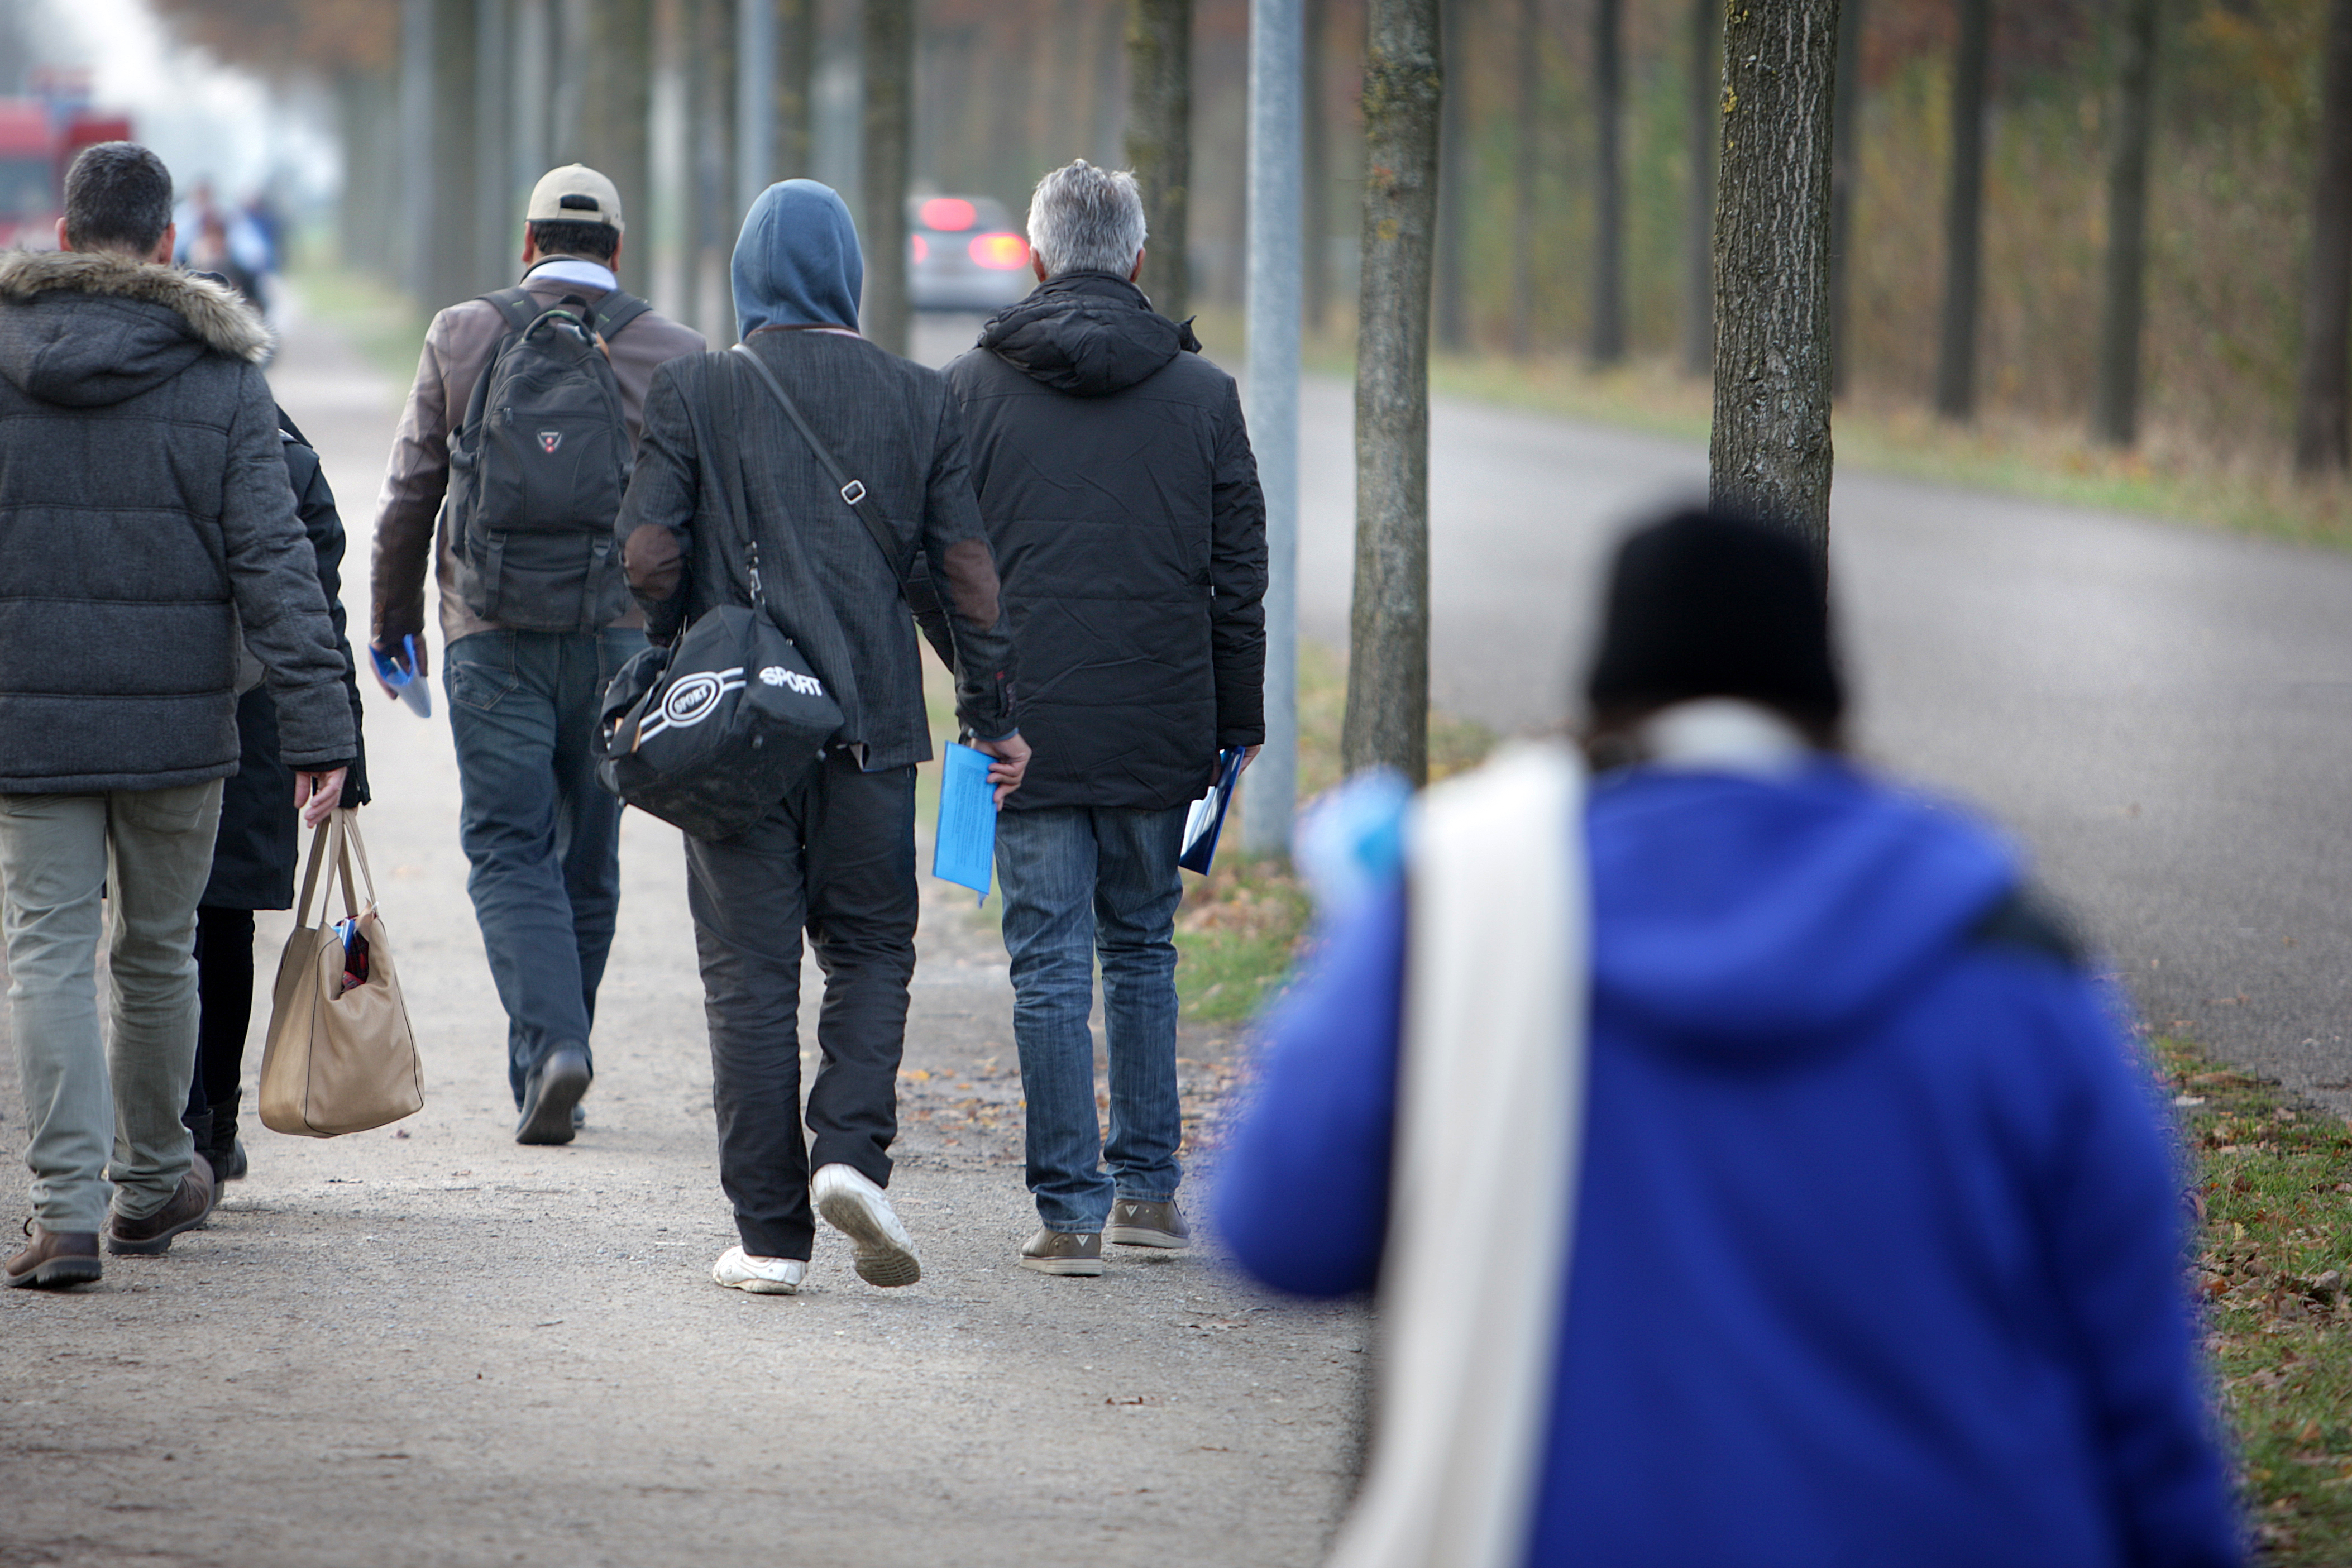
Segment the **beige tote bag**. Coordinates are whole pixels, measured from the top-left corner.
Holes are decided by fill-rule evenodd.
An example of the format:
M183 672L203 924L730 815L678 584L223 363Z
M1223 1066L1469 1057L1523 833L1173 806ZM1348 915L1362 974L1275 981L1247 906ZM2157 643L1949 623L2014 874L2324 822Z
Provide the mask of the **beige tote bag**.
M323 1138L372 1129L409 1116L423 1107L422 1073L387 937L376 910L374 889L352 811L338 809L315 832L298 905L295 927L284 948L274 987L272 1012L260 1081L260 1115L264 1124L278 1132ZM308 923L322 866L330 866L329 883L340 873L345 908L367 946L365 981L347 991L345 944L327 914L332 885L320 896L320 925ZM362 907L354 889L351 860L355 851L367 897Z

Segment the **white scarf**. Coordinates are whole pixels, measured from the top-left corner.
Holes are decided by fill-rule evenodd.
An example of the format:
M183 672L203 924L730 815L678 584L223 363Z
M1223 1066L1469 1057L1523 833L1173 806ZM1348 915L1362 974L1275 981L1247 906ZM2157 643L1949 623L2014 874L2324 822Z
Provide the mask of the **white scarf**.
M1331 1568L1521 1568L1548 1430L1584 1124L1590 939L1581 762L1566 745L1515 746L1485 768L1427 791L1407 829L1412 890L1396 1163L1380 1311L1386 1341L1376 1453L1365 1486L1338 1540Z

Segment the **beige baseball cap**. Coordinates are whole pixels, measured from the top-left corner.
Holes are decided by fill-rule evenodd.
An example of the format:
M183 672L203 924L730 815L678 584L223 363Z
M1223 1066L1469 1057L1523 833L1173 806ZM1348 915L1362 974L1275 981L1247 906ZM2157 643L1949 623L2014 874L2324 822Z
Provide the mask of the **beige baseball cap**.
M602 174L577 163L551 170L535 184L527 207L526 221L602 223L625 232L621 204L615 184Z

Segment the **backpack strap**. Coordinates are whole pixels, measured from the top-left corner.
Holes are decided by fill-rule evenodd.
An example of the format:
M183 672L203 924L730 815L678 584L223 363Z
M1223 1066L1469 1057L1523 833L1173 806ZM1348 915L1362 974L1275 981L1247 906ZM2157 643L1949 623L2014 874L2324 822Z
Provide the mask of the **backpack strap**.
M526 331L544 310L526 288L516 286L478 296L480 300L497 309L507 322L510 331L519 333Z
M615 288L605 294L592 310L593 331L608 341L652 309L647 301Z
M849 477L829 448L823 444L776 376L745 343L738 342L729 351L748 362L825 469L842 500L866 529L903 593L912 562L901 559L899 547L887 522L868 501L871 494L863 482Z

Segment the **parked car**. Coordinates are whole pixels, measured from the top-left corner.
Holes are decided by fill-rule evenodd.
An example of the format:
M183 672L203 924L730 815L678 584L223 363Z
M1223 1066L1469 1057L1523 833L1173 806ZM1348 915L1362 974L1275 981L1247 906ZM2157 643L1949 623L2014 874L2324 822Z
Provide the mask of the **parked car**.
M1024 296L1033 284L1029 246L1003 203L986 196L940 195L909 199L910 255L908 282L910 304L919 310L992 311Z

